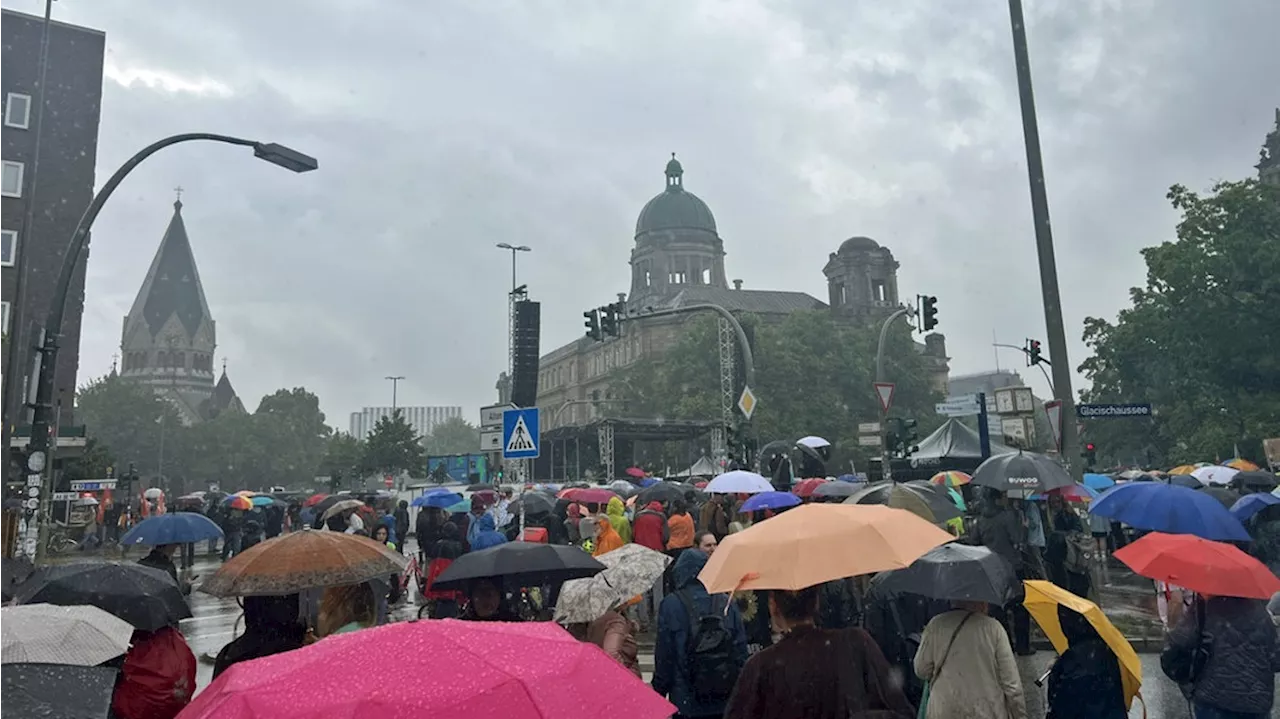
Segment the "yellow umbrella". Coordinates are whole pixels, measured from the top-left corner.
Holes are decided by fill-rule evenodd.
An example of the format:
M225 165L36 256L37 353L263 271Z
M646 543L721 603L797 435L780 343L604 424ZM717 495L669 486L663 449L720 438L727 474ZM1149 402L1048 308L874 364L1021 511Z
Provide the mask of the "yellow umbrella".
M1223 463L1226 466L1242 471L1256 471L1260 468L1256 464L1248 460L1240 458L1235 458Z
M906 567L931 549L955 539L950 534L909 511L878 505L837 504L809 504L796 507L725 538L697 577L711 593L756 589L797 590L832 580Z
M1196 464L1185 464L1173 468L1168 471L1168 475L1191 475L1198 467Z
M1134 696L1138 694L1141 686L1141 661L1129 642L1110 621L1096 604L1078 596L1050 582L1042 580L1024 580L1025 594L1024 605L1060 655L1068 648L1068 642L1059 623L1057 608L1061 605L1085 617L1098 634L1119 660L1126 707L1130 707Z

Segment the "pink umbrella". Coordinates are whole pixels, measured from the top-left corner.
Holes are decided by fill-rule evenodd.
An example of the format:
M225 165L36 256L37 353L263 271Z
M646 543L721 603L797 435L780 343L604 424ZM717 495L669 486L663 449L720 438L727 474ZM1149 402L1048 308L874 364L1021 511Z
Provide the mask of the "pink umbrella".
M676 708L597 647L577 641L555 623L515 623L432 620L387 625L329 637L304 648L237 664L222 674L179 714L179 719L309 719L328 717L376 716L380 719L507 719L598 715L656 719L670 716Z
M646 475L645 471L638 467L633 466L625 470L625 473L630 477L639 479L643 479Z
M574 488L563 490L557 497L580 503L597 504L606 504L614 497L619 496L614 492L605 488Z

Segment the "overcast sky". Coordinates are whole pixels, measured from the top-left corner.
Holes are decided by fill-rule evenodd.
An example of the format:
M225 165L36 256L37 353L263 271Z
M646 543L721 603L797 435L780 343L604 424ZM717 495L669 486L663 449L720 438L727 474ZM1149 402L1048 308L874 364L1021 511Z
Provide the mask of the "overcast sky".
M120 0L59 0L54 17L106 31L107 51L98 163L99 184L135 150L162 136L183 131L221 132L287 143L320 158L320 171L296 176L230 147L188 145L165 151L134 172L95 223L82 344L80 381L108 372L126 314L172 213L173 186L184 186L184 214L229 374L248 407L276 388L302 385L318 394L330 423L345 430L349 411L391 401L386 374L401 374L400 404L458 404L473 423L505 362L509 255L493 246L502 241L533 246L520 260L520 279L542 303L544 353L581 334L581 312L629 289L629 259L637 211L663 187L662 168L673 150L684 163L686 187L710 204L725 242L727 272L750 288L797 290L827 299L821 266L845 237L867 234L894 250L902 296L936 293L954 375L994 368L992 337L1016 345L1044 330L1006 2L999 0L850 1L674 0L419 1L297 0L143 3ZM1027 0L1028 31L1072 366L1085 358L1080 336L1085 316L1113 317L1145 275L1138 249L1171 238L1175 216L1163 196L1175 181L1197 188L1249 175L1280 98L1280 56L1274 51L1280 4L1272 0ZM1015 352L998 358L1046 393ZM39 14L44 2L7 0L4 6Z

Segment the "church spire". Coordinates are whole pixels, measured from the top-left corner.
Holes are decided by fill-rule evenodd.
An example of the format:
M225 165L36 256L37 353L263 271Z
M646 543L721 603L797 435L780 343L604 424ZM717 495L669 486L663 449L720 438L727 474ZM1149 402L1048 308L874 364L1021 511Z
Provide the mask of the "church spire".
M1275 109L1275 128L1267 134L1260 155L1259 163L1255 167L1258 171L1260 181L1265 184L1280 185L1280 108Z

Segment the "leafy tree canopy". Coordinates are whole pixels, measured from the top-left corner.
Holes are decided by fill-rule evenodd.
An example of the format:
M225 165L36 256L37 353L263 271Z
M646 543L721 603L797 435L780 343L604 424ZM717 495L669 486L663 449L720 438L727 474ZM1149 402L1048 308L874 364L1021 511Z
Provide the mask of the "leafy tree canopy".
M121 474L131 462L141 477L155 476L161 459L161 444L165 444L165 455L172 456L176 433L182 429L181 418L176 408L156 395L150 388L127 381L114 374L88 381L79 391L76 400L77 421L84 424L89 437L114 459L122 464ZM164 461L167 475L171 464L167 457Z
M332 492L344 487L355 488L357 482L364 474L364 466L365 444L350 434L338 432L331 435L326 442L325 452L318 474L330 477L329 487Z
M1205 196L1175 184L1167 196L1182 216L1176 231L1177 239L1141 250L1147 266L1146 286L1131 290L1132 306L1121 311L1115 323L1087 317L1083 339L1094 353L1079 366L1092 386L1081 395L1090 402L1151 402L1158 414L1152 421L1106 420L1106 435L1093 435L1103 458L1132 461L1135 456L1160 466L1230 457L1238 446L1242 455L1262 461L1261 439L1280 435L1280 336L1276 320L1280 299L1280 189L1249 180L1219 183Z
M837 447L831 469L847 468L849 459L864 470L869 451L857 446L857 423L879 421L879 406L872 387L879 328L854 326L827 311L797 312L773 322L749 316L740 319L754 334L755 383L752 388L760 401L750 424L761 445L776 439L792 440L811 434L825 437ZM626 408L616 412L632 416L680 419L717 419L720 415L720 387L717 319L708 316L690 319L679 342L659 360L647 360L623 371L614 386L627 400ZM917 418L921 438L941 423L933 408L939 398L930 385L926 360L916 349L906 325L897 325L888 338L885 355L886 379L897 384L892 415Z
M423 441L428 455L442 455L472 453L478 452L480 445L480 433L478 428L459 417L451 417L435 426L432 431Z
M403 413L397 410L393 415L381 417L365 440L363 463L365 469L385 474L397 474L404 471L411 472L422 472L425 467L425 450L413 428L404 418Z

